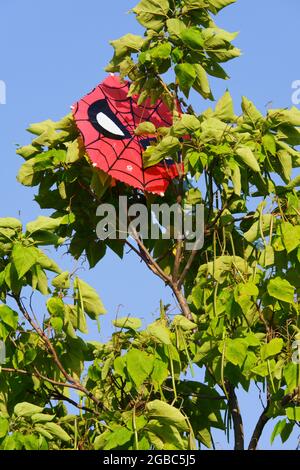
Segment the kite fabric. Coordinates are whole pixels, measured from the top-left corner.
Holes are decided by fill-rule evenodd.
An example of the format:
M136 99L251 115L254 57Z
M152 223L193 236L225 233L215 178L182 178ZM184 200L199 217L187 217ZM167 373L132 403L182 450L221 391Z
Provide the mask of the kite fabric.
M139 124L146 121L152 122L157 127L170 127L172 123L172 114L166 105L160 100L152 106L148 99L143 105L138 105L138 96L128 97L130 82L121 82L117 76L109 76L91 92L74 105L73 112L77 126L81 134L88 155L93 165L102 170L114 178L140 190L163 195L172 179L178 177L178 167L171 159L166 159L159 163L147 168L143 168L142 152L156 139L154 135L145 137L135 135L134 131Z

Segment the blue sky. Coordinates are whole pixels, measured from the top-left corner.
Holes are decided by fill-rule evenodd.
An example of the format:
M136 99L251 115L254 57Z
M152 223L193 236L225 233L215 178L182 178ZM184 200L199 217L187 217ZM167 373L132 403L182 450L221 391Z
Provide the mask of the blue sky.
M113 53L108 41L129 32L138 33L140 29L133 16L126 13L136 4L135 0L114 0L109 2L101 0L53 0L49 2L38 2L34 0L2 0L0 7L1 22L0 35L0 79L6 83L7 95L7 105L0 105L0 156L2 164L0 192L0 216L20 216L25 223L40 214L38 206L33 201L33 191L18 184L15 177L21 161L15 153L15 145L29 143L29 136L25 130L28 124L49 118L58 119L68 113L71 105L105 77L104 68ZM232 78L226 82L212 81L215 98L219 98L228 87L234 98L237 112L242 94L252 99L263 112L272 101L272 107L291 107L292 82L300 78L298 46L299 42L300 0L238 0L236 4L223 11L217 21L220 26L231 31L241 31L235 43L242 50L244 56L224 66ZM128 255L125 262L120 262L114 254L109 254L93 272L80 272L82 277L98 289L109 313L102 322L102 341L111 331L110 322L115 316L120 304L120 314L144 317L146 322L156 317L160 299L175 304L169 292L132 255ZM257 415L261 412L259 401L255 399L255 392L249 396L241 395L241 406L246 418L246 427L252 429ZM272 448L296 448L298 432L289 444L283 447L278 439ZM260 448L269 448L269 432L272 426L267 426ZM228 448L225 439L221 434L216 434L217 448ZM199 99L193 104L200 110L210 105ZM74 265L65 257L61 257L61 266L66 267Z

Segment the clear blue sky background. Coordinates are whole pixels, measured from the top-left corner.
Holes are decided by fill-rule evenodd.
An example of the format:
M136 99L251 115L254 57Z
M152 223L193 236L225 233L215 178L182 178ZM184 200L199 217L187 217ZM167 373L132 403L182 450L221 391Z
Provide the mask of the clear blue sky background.
M1 161L0 216L20 216L25 223L41 214L37 204L33 203L33 191L17 184L16 174L21 162L15 151L15 145L30 142L25 130L29 123L40 121L47 118L58 119L68 113L72 104L104 78L104 68L111 56L112 50L108 41L129 32L138 33L140 29L132 15L127 14L128 10L136 4L135 0L54 0L47 2L32 0L1 0L0 9L1 20L0 37L0 79L7 83L7 105L0 105L0 155ZM218 25L232 31L241 31L235 43L243 50L243 57L225 65L232 79L226 82L213 80L214 98L219 98L228 86L235 100L237 112L242 94L252 99L263 112L270 101L274 107L291 107L291 83L300 78L298 46L299 42L300 0L238 0L236 4L224 10L219 17ZM166 302L174 302L167 290L162 287L160 281L154 278L130 254L123 263L113 254L109 254L92 273L87 270L80 275L98 289L109 313L102 321L102 341L111 331L110 322L116 314L118 305L122 304L120 312L125 315L141 316L147 321L156 316L160 297ZM240 394L242 409L246 418L247 439L261 408L253 390L250 395ZM296 431L291 442L283 447L277 439L272 449L296 448L298 435ZM269 437L273 423L266 428L260 447L265 449L270 448ZM226 449L227 445L224 437L217 432L216 443L218 449ZM64 268L73 264L64 256L59 259ZM199 109L203 109L210 104L199 101L195 105Z

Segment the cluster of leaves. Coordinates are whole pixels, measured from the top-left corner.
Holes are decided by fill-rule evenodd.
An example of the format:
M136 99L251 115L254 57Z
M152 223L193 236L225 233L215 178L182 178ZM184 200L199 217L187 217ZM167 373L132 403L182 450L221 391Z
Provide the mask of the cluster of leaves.
M46 121L30 126L29 131L37 136L29 146L20 148L18 152L25 160L17 177L23 185L38 187L37 201L41 208L53 210L51 217L42 217L27 225L24 235L20 222L13 219L0 219L0 293L3 304L0 308L0 338L6 342L8 358L0 376L1 408L0 435L3 448L56 447L110 449L194 449L198 445L213 446L212 427L228 431L233 424L236 448L245 448L235 389L243 387L247 392L252 382L260 388L265 404L257 429L262 430L267 420L283 416L274 429L272 440L279 434L284 442L300 419L299 366L293 359L293 342L300 339L299 311L300 225L300 179L294 172L300 165L300 113L296 108L268 110L266 117L247 99L243 97L241 114L236 116L230 93L226 92L215 107L197 115L189 105L184 113L177 113L181 90L187 98L191 87L204 98L212 98L207 74L224 78L228 77L219 64L237 56L239 52L231 43L235 36L216 27L211 15L233 2L229 0L143 0L133 9L138 21L146 28L144 37L129 34L111 43L116 51L108 69L132 80L130 94L140 94L140 102L162 96L174 112L173 126L156 129L151 123L141 123L135 131L141 135L156 135L157 139L144 153L144 166L156 164L166 157L183 157L186 176L174 182L160 203L204 204L205 236L203 249L193 252L186 251L182 242L174 239L140 240L136 251L151 270L170 286L185 317L177 315L172 320L162 305L160 318L142 331L139 319L125 318L115 321L117 330L107 343L87 342L77 335L87 333L86 314L94 320L105 310L94 290L67 272L63 272L39 249L40 245L68 246L69 253L77 259L84 254L92 268L100 261L109 247L122 257L126 240L98 241L96 235L98 202L109 202L117 208L119 195L127 195L134 200L134 191L120 183L113 183L109 177L90 165L72 117L68 116L57 123ZM34 329L30 314L21 301L21 293L26 285L47 297L47 314L40 328ZM21 417L17 407L25 398L43 409ZM192 367L205 369L204 382L185 379L185 373L195 374ZM5 303L12 298L27 321L20 325L17 314ZM81 409L80 415L70 416L62 404L65 400ZM169 70L176 72L174 81L167 86L162 77ZM42 425L34 416L42 411L53 418ZM65 440L49 428L58 425L70 438ZM57 273L50 289L45 270ZM260 436L255 430L249 447L255 449ZM66 391L73 387L79 394L78 400L72 400ZM155 201L155 196L145 194L145 205ZM73 302L66 303L71 289Z
M217 13L222 9L236 0L209 1L179 0L142 0L133 10L139 23L145 27L145 37L129 34L111 42L115 51L113 59L107 68L108 72L119 72L122 78L127 76L133 81L129 95L140 94L139 103L150 97L155 102L161 95L171 108L173 104L170 94L174 84L168 89L160 76L170 70L174 70L176 77L176 84L187 98L192 87L205 98L213 99L209 82L208 75L225 79L229 78L220 63L226 62L240 55L240 50L231 44L238 33L230 33L217 27L213 20L212 15Z

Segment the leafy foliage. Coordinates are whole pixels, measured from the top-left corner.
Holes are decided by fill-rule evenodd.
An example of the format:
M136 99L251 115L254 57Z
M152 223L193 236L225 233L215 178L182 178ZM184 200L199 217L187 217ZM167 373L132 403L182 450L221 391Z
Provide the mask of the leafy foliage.
M136 240L137 248L130 245L153 273L159 276L172 290L179 307L175 315L162 304L159 318L143 329L139 318L119 318L113 321L116 330L105 344L86 340L88 318L96 322L105 309L95 290L73 274L62 270L43 250L44 246L65 247L75 259L85 256L91 269L102 259L108 247L121 257L129 240L99 241L96 235L98 203L109 202L118 208L118 195L128 195L134 202L135 195L131 188L116 182L90 164L72 117L68 115L57 123L49 120L30 126L28 131L35 136L31 144L17 150L24 159L18 178L23 185L37 187L36 203L52 212L50 217L41 216L23 229L20 221L12 218L0 219L0 340L4 340L8 357L0 372L0 449L190 449L213 446L213 428L228 431L233 426L236 449L244 449L244 439L235 390L239 387L248 391L252 382L260 387L265 406L261 419L263 424L280 416L270 440L279 436L286 442L299 419L299 365L292 361L294 341L300 339L299 310L300 226L299 178L295 171L300 165L300 111L295 108L269 110L265 116L244 96L237 116L229 90L214 106L198 115L186 101L192 88L204 99L213 99L208 76L228 78L221 64L238 56L240 51L231 44L236 36L217 27L212 16L234 1L230 0L142 0L133 10L139 23L145 28L144 37L128 34L112 42L115 54L107 69L131 80L130 94L140 94L140 103L149 98L154 101L161 96L173 111L173 126L155 129L152 123L143 123L135 130L138 135L156 135L157 139L144 153L145 166L154 164L167 157L183 156L185 172L169 189L163 200L147 193L143 200L147 206L153 202L204 204L205 238L203 249L195 252L186 251L181 240ZM28 297L28 290L43 295L45 308L37 320ZM248 448L255 449L260 437L255 430ZM174 71L174 81L168 84L162 79L167 71ZM203 383L196 379L198 367L206 371ZM70 388L78 392L75 400Z

